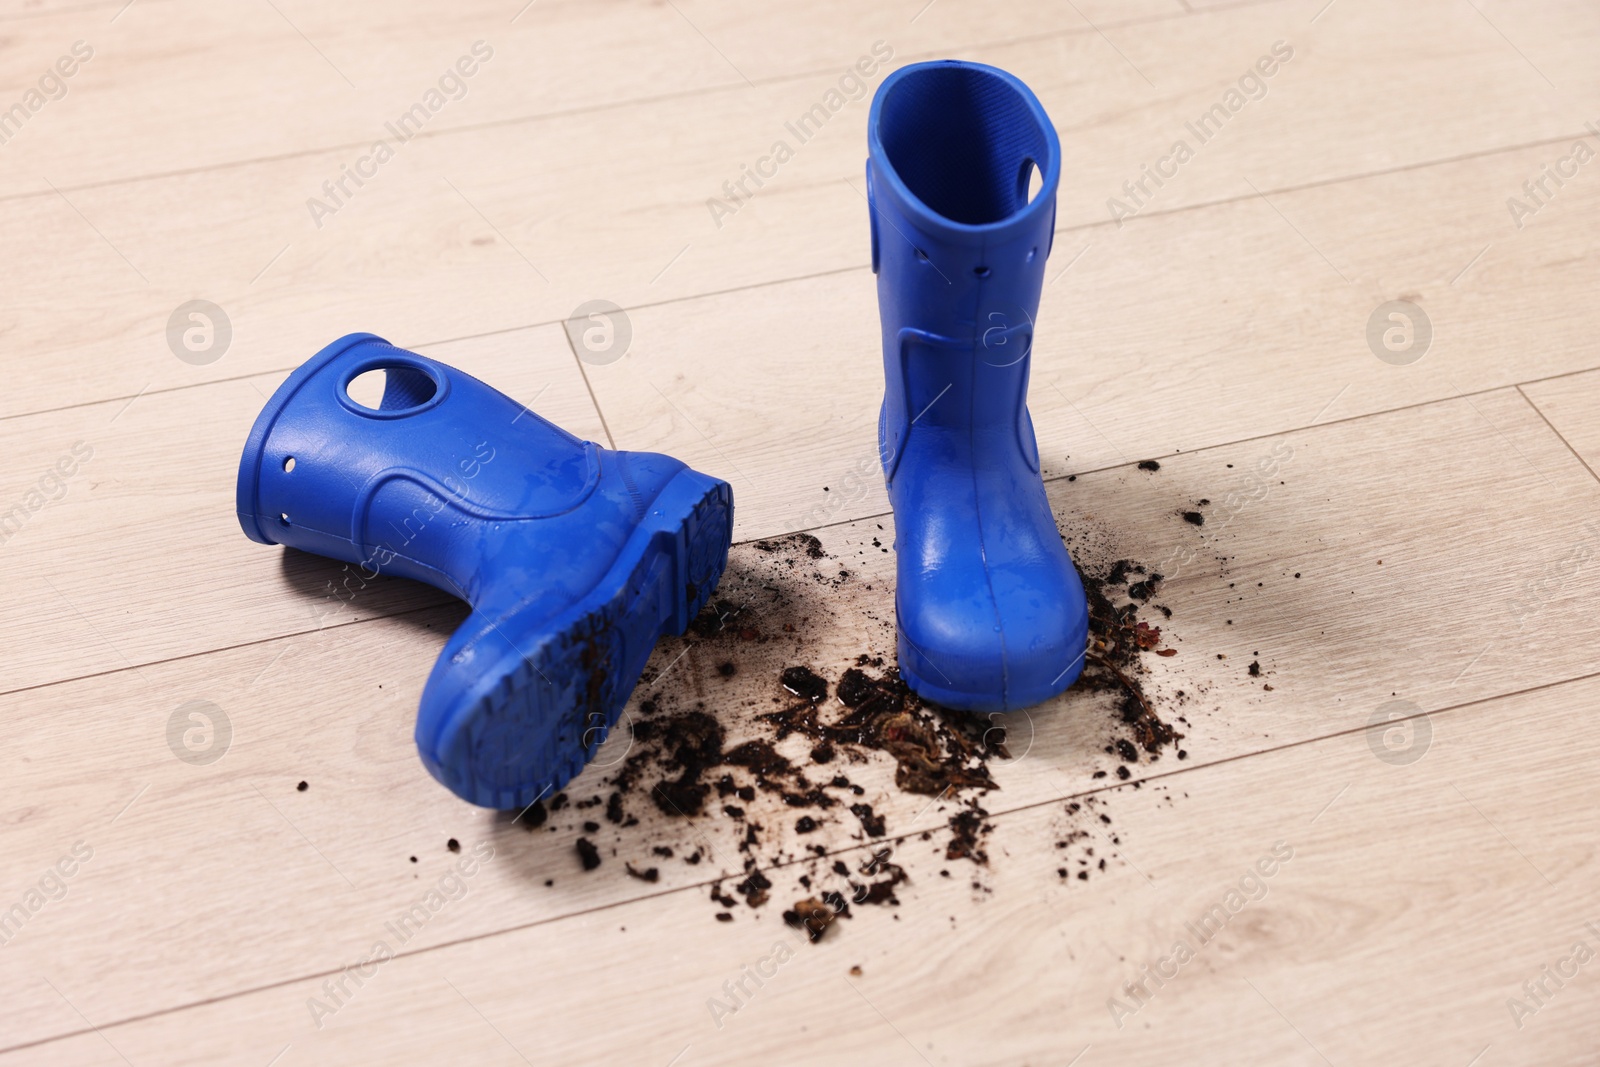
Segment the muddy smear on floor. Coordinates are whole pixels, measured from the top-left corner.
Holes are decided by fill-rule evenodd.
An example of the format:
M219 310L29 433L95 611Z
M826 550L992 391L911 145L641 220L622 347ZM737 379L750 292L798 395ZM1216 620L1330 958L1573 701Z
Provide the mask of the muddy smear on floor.
M1005 716L956 712L921 701L895 669L892 588L829 553L815 536L800 534L735 547L719 590L679 642L666 641L641 680L623 725L631 741L609 767L602 759L567 792L528 808L516 821L527 829L582 831L576 858L585 872L613 865L635 879L655 883L668 863L722 875L708 890L708 921L736 922L742 911L772 909L813 941L867 910L897 909L910 876L895 856L932 853L934 878L963 880L981 897L992 863L1024 861L994 853L987 802L1002 788L993 771L1011 760ZM1189 692L1151 693L1144 657L1173 655L1167 633L1173 612L1160 601L1163 576L1142 563L1109 555L1092 535L1068 542L1080 569L1090 611L1090 641L1070 713L1103 715L1104 750L1116 769L1093 771L1092 779L1132 779L1132 768L1173 755L1180 760ZM1113 861L1118 840L1102 793L1063 802L1056 852L1042 859L1062 879L1086 880ZM819 662L817 634L863 632L860 647ZM903 825L892 820L907 804L886 802L889 789L927 799ZM861 553L888 552L880 532ZM1116 785L1087 780L1085 788Z

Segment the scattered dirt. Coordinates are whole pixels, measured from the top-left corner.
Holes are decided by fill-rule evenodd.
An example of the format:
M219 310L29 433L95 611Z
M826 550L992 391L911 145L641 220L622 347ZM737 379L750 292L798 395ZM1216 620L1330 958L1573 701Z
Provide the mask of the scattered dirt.
M1158 592L1163 576L1134 561L1122 559L1115 561L1103 577L1087 574L1080 568L1090 613L1090 645L1078 687L1092 692L1113 692L1121 720L1130 726L1138 744L1153 757L1182 737L1154 711L1141 679L1140 654L1145 651L1161 653L1162 629L1138 619L1139 612ZM1118 604L1118 591L1126 585L1127 603ZM1129 578L1139 579L1128 585Z
M970 806L952 816L949 821L951 836L945 852L945 858L950 860L969 859L978 864L988 864L988 856L983 847L983 842L993 827L983 821L988 813L973 801Z
M829 553L814 535L793 535L736 547L721 586L676 649L665 642L639 685L618 737L602 751L600 761L565 792L531 806L515 819L527 831L582 833L574 845L585 872L601 867L600 841L630 877L655 884L673 862L714 878L708 896L715 922L735 922L777 900L793 901L781 918L814 942L867 907L898 909L912 877L896 858L922 854L939 866L937 878L967 877L974 894L986 894L991 863L1023 861L990 847L992 795L1002 791L995 772L1033 746L1031 718L957 712L924 703L905 685L894 665L893 592ZM1090 606L1090 641L1080 679L1069 697L1072 715L1105 716L1098 727L1108 761L1084 785L1099 790L1063 804L1058 854L1043 869L1079 881L1120 862L1106 804L1109 773L1137 788L1132 772L1176 749L1191 691L1150 692L1143 656L1172 657L1171 610L1160 603L1163 575L1136 560L1102 557L1098 545L1070 542ZM816 632L848 618L869 636L840 659L817 660ZM1026 724L1030 731L1014 754L1007 731ZM880 538L861 549L879 559Z

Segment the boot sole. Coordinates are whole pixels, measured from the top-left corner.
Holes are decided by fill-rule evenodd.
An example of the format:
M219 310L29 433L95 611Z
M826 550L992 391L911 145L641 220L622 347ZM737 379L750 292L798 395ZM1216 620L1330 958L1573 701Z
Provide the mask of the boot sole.
M522 809L562 788L589 763L616 723L660 636L682 633L709 599L726 565L733 515L731 486L686 468L666 484L602 581L577 605L528 633L517 633L514 617L496 625L513 647L490 668L501 676L481 697L455 714L434 739L432 765L443 782L460 797L481 806L503 810Z

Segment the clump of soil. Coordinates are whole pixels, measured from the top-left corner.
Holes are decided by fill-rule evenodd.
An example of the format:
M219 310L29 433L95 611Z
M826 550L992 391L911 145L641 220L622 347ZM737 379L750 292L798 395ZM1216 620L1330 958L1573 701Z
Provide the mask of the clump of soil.
M797 901L790 910L783 912L783 918L785 922L804 931L811 942L819 941L836 920L850 918L849 905L839 893L826 893L819 897L810 897Z
M950 860L969 859L976 863L987 864L989 858L982 844L993 827L983 821L988 813L976 804L976 802L952 816L949 821L951 837L945 853L945 858Z
M1162 629L1138 619L1140 608L1155 596L1164 577L1133 561L1124 559L1116 561L1103 577L1080 572L1090 615L1090 641L1083 672L1077 684L1084 690L1114 693L1121 720L1132 728L1135 740L1152 758L1181 738L1154 710L1140 678L1139 657L1144 650L1161 653ZM1126 602L1120 602L1125 588Z
M797 733L815 742L813 756L821 749L830 763L841 750L852 758L864 751L883 751L896 761L895 785L907 792L936 796L952 790L997 788L985 763L990 754L1010 758L988 720L922 703L891 667L873 675L858 665L844 670L835 692L844 713L825 717L820 705L828 694L828 683L806 667L791 667L782 672L783 687L802 698L783 710L761 716L773 725L778 741ZM870 806L854 805L852 812L864 807L863 826L872 822Z
M606 845L632 878L654 883L664 876L663 861L707 870L714 921L733 922L778 900L792 901L782 918L813 942L866 906L898 908L911 877L895 856L926 846L947 879L957 864L970 864L972 889L984 893L993 826L983 798L1002 789L993 772L1012 758L1002 720L930 705L910 690L883 651L895 647L892 591L850 571L812 535L792 535L736 548L715 599L692 621L681 651L665 647L640 683L625 726L632 743L597 778L595 767L572 785L596 783L592 797L563 794L530 805L515 821L530 831L583 830L575 848L586 872L600 867L599 817L606 819ZM1163 629L1173 613L1158 602L1163 576L1144 565L1120 559L1081 570L1090 610L1090 638L1077 691L1110 696L1105 751L1116 759L1119 779L1130 779L1129 766L1154 761L1181 737L1157 712L1146 686L1142 655L1171 655ZM1057 845L1073 854L1051 862L1078 879L1105 868L1105 857L1093 854L1111 821L1091 794L1067 804L1068 818L1086 822ZM819 660L815 631L845 615L866 620L864 648ZM927 799L914 804L896 803L895 792Z
M891 833L887 815L876 810L848 769L886 758L893 761L896 788L943 800L998 789L987 760L1006 754L1002 730L983 719L922 703L883 660L863 655L833 683L806 664L785 667L776 678L779 707L753 716L759 736L730 745L722 726L700 707L663 714L658 703L651 706L655 716L633 725L633 746L612 780L610 807L625 813L630 799L644 794L661 814L685 822L716 813L735 826L744 877L733 889L751 909L765 905L773 887L765 870L793 859L769 842L765 821L752 813L754 804L804 812L791 817L796 835L813 835L832 828L834 849L841 829L857 840L883 839ZM892 848L878 849L868 868L842 874L843 884L830 892L856 904L899 904L895 889L909 878L903 868L891 862ZM949 821L948 856L986 865L988 857L981 843L990 828L975 805ZM833 849L820 844L811 850L813 858L831 854ZM818 938L822 929L813 918L804 923ZM848 908L833 907L832 915L848 917ZM815 873L819 879L841 873L830 869ZM712 898L725 909L732 895Z

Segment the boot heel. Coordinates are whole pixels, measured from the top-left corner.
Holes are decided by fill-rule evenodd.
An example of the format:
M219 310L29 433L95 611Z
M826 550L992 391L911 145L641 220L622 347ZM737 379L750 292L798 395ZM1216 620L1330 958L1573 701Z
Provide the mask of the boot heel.
M676 562L677 589L670 600L674 607L671 634L682 634L709 599L725 567L732 529L733 507L731 487L726 483L687 468L677 474L652 504L646 524L649 528L668 533L673 541L672 554Z
M417 738L426 764L451 790L478 805L506 810L522 808L561 789L586 766L614 727L660 636L683 633L714 590L725 566L732 521L732 496L729 484L685 468L663 488L607 573L588 596L554 620L532 622L525 633L515 617L484 622L477 643L499 643L499 653L486 670L500 674L477 701L454 716L435 739Z

